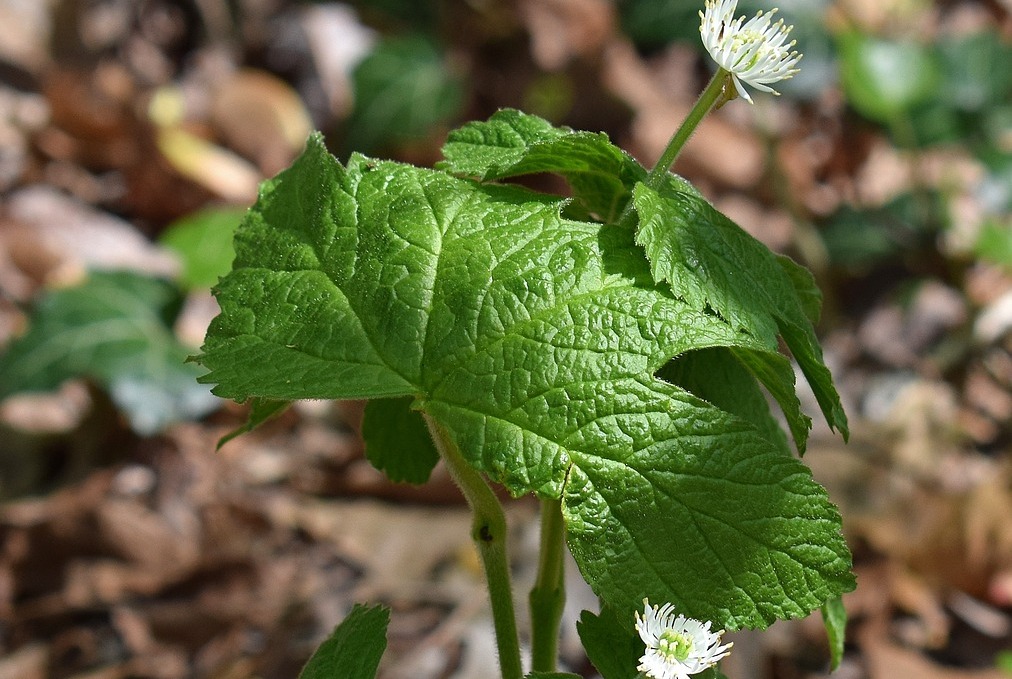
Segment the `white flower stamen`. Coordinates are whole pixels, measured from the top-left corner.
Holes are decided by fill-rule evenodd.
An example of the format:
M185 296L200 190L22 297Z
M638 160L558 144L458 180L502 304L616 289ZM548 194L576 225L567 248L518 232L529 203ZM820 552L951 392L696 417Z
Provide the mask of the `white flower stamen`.
M791 77L799 71L797 64L803 55L792 49L797 41L786 41L793 26L784 26L783 19L771 21L777 9L766 12L759 11L754 17L746 21L744 16L734 18L738 0L706 0L705 12L699 12L701 19L700 32L704 46L717 64L730 73L737 93L752 104L752 99L743 86L743 82L759 90L779 94L768 85Z
M732 643L719 645L724 630L714 633L710 631L710 622L703 622L681 615L675 616L673 605L669 603L661 607L651 606L645 598L643 616L636 612L636 629L647 648L637 668L652 679L685 679L710 667L729 654Z

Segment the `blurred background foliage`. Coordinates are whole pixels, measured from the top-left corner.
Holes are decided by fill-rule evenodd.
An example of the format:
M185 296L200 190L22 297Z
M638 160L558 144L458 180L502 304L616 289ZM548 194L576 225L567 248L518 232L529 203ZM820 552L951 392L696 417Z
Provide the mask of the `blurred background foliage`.
M320 129L339 158L358 152L432 166L449 129L507 106L521 108L558 124L605 133L649 166L713 72L698 35L700 0L362 0L351 2L276 0L0 0L0 499L46 495L107 465L127 464L202 431L199 455L209 455L217 438L243 421L244 410L218 401L192 380L197 370L183 359L195 351L216 308L209 289L231 267L231 238L262 181L292 161L312 129ZM733 101L706 119L674 168L755 237L813 269L826 297L820 332L853 421L856 443L821 476L844 508L860 558L871 553L1000 608L1012 605L1012 538L1005 510L1012 507L1008 451L1012 436L1012 11L1008 0L782 0L778 8L804 56L798 76L780 86L781 97L758 94L755 106ZM957 647L925 601L904 608L922 626L903 641L949 663L995 668L1008 632ZM317 476L310 489L354 487L351 463L321 462L301 459ZM943 508L916 533L905 512L925 499L896 478L909 479ZM318 411L297 411L279 420L292 437L319 422ZM322 418L331 429L355 432L355 409ZM535 190L565 191L552 177L524 179ZM756 0L741 0L738 14L771 9ZM304 477L283 477L281 486L306 489ZM17 609L5 595L0 576L0 611ZM405 496L375 482L367 492ZM241 437L229 446L256 446L254 437ZM869 633L862 650L886 642ZM965 535L988 535L967 547ZM972 551L979 564L960 561Z

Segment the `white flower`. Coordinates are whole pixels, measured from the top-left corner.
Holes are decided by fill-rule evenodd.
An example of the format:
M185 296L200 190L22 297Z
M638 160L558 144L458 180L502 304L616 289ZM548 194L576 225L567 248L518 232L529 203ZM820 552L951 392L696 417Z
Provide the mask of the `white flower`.
M786 42L793 25L785 27L782 18L771 24L776 8L765 14L762 10L746 22L744 16L733 19L738 0L706 0L705 13L700 11L701 23L700 30L703 43L710 55L722 68L731 73L733 82L739 95L752 103L752 99L743 87L742 82L762 91L779 94L767 85L792 77L799 70L796 66L802 55L791 49L797 41Z
M728 655L733 644L719 645L724 629L716 633L710 632L710 622L703 622L681 615L675 616L672 604L666 604L662 607L650 606L648 600L644 598L644 611L642 617L636 612L636 628L646 647L637 669L653 679L689 679L689 675L698 673L714 665L721 659Z

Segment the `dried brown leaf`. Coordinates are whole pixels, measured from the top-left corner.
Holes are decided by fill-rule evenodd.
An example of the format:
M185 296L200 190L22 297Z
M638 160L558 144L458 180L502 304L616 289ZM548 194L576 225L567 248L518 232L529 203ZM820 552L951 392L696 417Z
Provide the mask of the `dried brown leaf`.
M531 48L535 62L544 70L553 71L561 69L574 58L586 58L598 54L615 30L616 18L614 4L605 0L522 0L520 7L520 14L531 36Z

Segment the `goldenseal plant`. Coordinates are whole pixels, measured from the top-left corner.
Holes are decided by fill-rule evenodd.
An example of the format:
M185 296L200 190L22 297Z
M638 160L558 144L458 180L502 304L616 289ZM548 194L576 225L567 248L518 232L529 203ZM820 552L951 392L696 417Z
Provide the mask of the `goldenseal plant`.
M848 424L814 331L822 300L809 272L751 237L668 168L699 121L730 88L774 82L772 72L788 75L798 57L782 57L781 69L754 71L787 48L779 24L730 22L734 3L708 4L701 32L731 54L650 172L602 134L574 131L512 109L452 131L435 170L353 154L344 164L334 158L316 133L292 166L264 184L236 236L234 269L214 289L222 313L212 322L198 360L217 395L251 404L246 432L299 399L366 399L363 433L368 459L394 481L423 483L439 460L446 465L473 512L471 535L485 569L502 678L571 676L557 672L557 641L565 598L563 564L567 548L602 603L600 613L584 612L577 628L589 657L605 679L721 677L715 663L731 649L711 629L759 628L821 608L836 662L842 652L845 615L839 597L855 585L838 511L798 457L804 450L812 421L800 409L792 361L778 349L784 345L805 376L828 423L846 437ZM517 496L534 493L541 503L541 551L530 606L530 674L524 675L507 550L507 523L494 484ZM382 606L357 606L307 663L302 678L372 679L384 649L388 614ZM571 197L537 193L508 181L531 173L554 173L568 181ZM769 409L768 393L782 412L787 433Z

